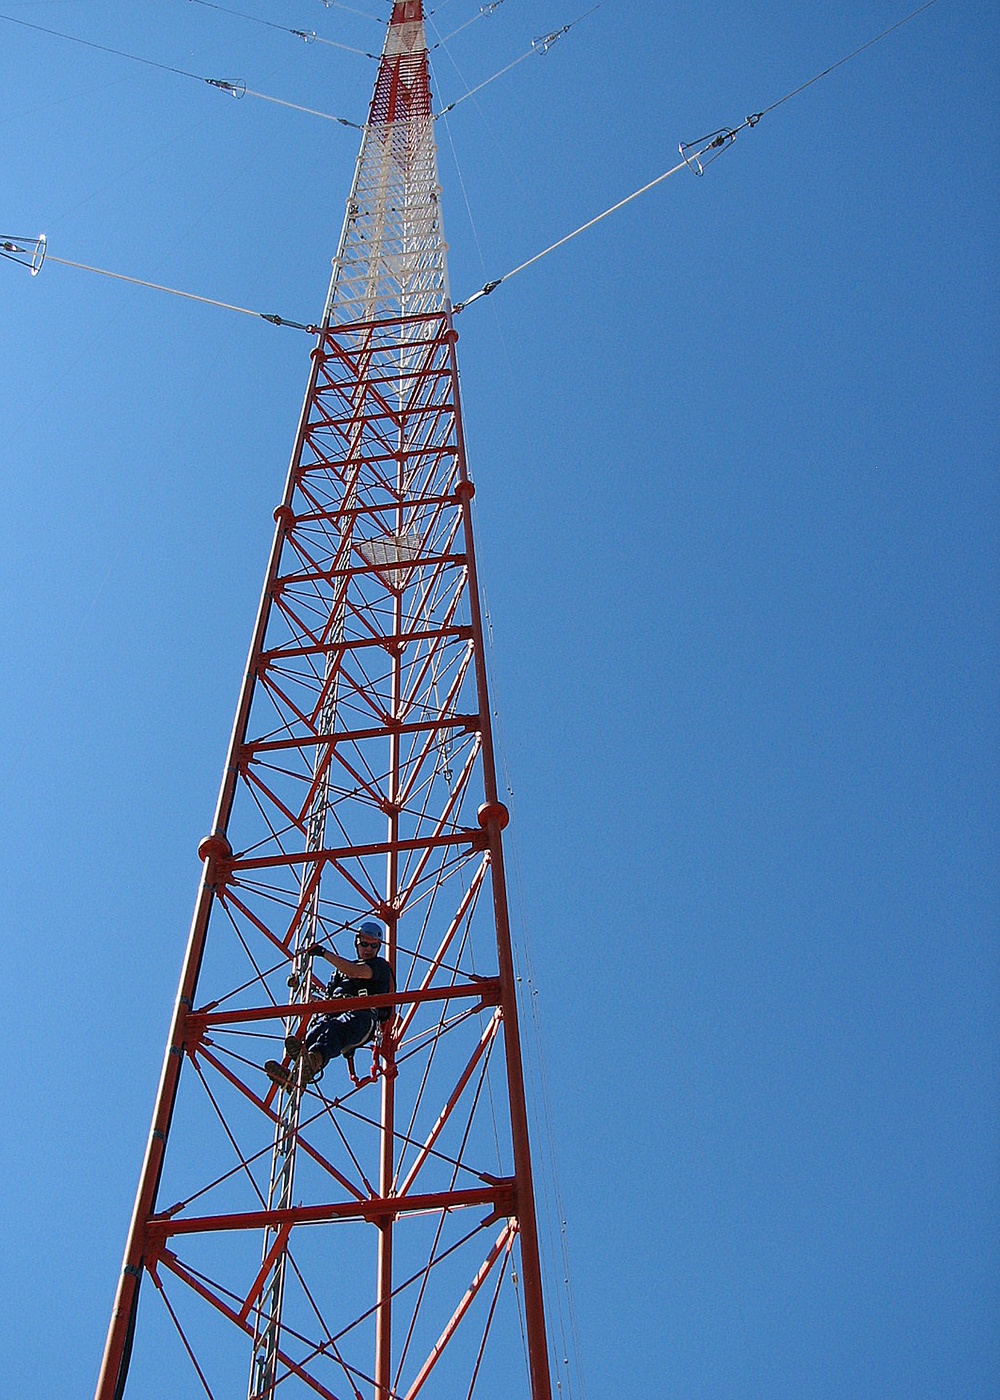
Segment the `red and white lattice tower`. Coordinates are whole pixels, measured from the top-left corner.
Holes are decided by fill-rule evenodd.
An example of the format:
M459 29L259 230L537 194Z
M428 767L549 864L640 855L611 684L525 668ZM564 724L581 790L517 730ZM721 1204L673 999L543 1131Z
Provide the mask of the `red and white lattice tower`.
M323 1397L327 1400L462 1400L475 1394L550 1400L549 1371L501 836L508 815L497 793L451 305L449 301L422 3L394 4L287 478L212 831L200 846L203 872L96 1398L122 1400L131 1364L140 1397ZM278 1089L261 1070L264 1059L332 1007L303 949L318 941L353 957L353 930L372 917L383 923L397 991L376 1001L392 1010L379 1046L359 1049L354 1079L345 1059L331 1060L317 1084Z

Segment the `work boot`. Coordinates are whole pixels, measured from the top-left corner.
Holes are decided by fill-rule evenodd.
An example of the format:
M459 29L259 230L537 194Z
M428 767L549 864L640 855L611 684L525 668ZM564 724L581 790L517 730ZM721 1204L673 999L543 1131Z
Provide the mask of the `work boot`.
M303 1085L310 1083L322 1073L325 1065L325 1058L319 1050L306 1050L301 1059L301 1081Z
M275 1060L267 1060L263 1067L265 1072L273 1083L289 1091L294 1090L298 1084L293 1070L287 1068Z
M301 1051L301 1042L296 1036L289 1034L285 1039L284 1044L287 1055L293 1060L297 1059Z

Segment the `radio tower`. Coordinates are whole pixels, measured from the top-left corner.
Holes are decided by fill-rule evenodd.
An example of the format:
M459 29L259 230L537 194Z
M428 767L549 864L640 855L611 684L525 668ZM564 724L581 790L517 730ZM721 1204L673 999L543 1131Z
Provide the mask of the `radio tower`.
M381 1400L515 1396L552 1400L501 836L509 814L498 798L455 349L442 226L422 3L406 0L393 7L281 505L212 830L199 847L203 871L96 1397L123 1400L132 1363L141 1395L193 1395ZM372 999L329 1001L308 948L318 943L353 960L355 930L372 919L382 926L397 989ZM324 1014L369 1006L386 1012L377 1041L329 1062L316 1082L284 1048ZM261 1067L266 1058L284 1059L287 1084L274 1083Z

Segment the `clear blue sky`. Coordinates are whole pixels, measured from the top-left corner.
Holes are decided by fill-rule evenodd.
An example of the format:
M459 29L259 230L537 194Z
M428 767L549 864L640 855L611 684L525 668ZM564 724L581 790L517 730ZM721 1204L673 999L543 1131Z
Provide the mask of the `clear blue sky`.
M685 171L467 311L459 344L482 568L495 639L491 660L511 787L518 936L531 950L587 1397L643 1395L683 1400L979 1400L999 1393L997 827L997 14L980 0L941 0L925 15L760 122L698 180ZM50 264L36 277L0 261L3 640L3 1055L0 1184L5 1210L0 1390L19 1400L92 1394L198 876L196 845L209 826L272 526L308 370L306 336ZM355 131L0 22L1 233L48 233L52 253L306 322L319 316L357 149ZM887 0L838 5L607 2L563 39L460 107L438 129L453 291L460 299L675 163L678 140L742 121L908 12ZM372 61L177 0L0 0L0 12L361 121L375 74ZM563 0L508 0L434 53L435 94L447 103L588 7ZM374 51L380 26L314 0L234 0L234 8ZM444 36L478 11L475 0L443 0L430 33Z

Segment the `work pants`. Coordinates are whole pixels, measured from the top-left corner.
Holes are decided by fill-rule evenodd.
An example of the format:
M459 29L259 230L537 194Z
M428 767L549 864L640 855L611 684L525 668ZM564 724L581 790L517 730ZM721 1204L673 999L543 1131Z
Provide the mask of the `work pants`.
M372 1011L358 1009L323 1017L310 1028L305 1039L305 1048L310 1051L317 1050L324 1056L324 1063L346 1051L355 1049L372 1038L376 1022Z

